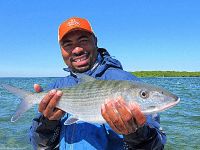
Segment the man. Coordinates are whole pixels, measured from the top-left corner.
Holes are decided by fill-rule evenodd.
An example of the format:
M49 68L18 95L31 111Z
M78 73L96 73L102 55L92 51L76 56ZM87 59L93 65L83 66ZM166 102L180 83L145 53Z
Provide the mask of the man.
M97 47L97 39L89 23L86 19L74 17L63 22L59 27L58 38L61 50L62 56L68 68L64 70L71 72L69 76L62 78L49 86L49 89L53 89L44 97L39 105L39 109L40 115L34 119L30 131L30 139L34 149L52 149L56 148L65 149L89 149L87 150L94 149L102 150L106 149L110 150L133 149L163 149L166 141L166 137L164 133L160 131L159 119L159 115L150 116L152 115L145 116L140 110L137 104L126 104L122 96L114 100L106 100L101 109L102 116L106 120L107 124L92 124L84 122L77 122L71 125L63 125L64 121L70 116L61 110L56 108L55 107L63 93L55 89L59 88L70 87L78 84L79 79L77 78L76 73L83 73L98 79L109 80L139 80L138 78L123 70L119 61L110 57L109 53L104 49ZM39 92L43 89L38 85L34 85L35 92Z

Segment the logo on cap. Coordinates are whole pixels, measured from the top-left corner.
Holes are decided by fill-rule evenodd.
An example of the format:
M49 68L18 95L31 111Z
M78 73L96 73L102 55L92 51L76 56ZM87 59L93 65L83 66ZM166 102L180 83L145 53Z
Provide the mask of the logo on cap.
M80 23L74 19L70 19L67 23L67 24L69 27L72 26L80 26Z

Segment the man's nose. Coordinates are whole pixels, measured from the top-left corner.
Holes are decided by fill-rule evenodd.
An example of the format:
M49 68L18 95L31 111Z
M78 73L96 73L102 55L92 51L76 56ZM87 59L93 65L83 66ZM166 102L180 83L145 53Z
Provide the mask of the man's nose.
M79 53L84 50L83 49L83 48L79 46L75 46L72 51L72 53Z

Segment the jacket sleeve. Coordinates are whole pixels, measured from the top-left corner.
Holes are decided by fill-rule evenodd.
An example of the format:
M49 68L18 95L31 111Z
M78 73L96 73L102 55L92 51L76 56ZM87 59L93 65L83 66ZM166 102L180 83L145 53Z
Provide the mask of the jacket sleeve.
M30 135L30 141L32 145L34 150L43 149L43 150L47 150L56 149L57 145L58 147L59 139L60 130L61 128L60 121L51 121L46 118L42 115L37 116L39 117L33 119L33 122L31 127L30 128L29 137Z
M166 136L164 132L162 130L159 123L160 116L156 114L154 116L150 115L147 116L147 121L145 125L137 130L136 132L128 135L124 135L124 140L127 147L134 149L151 149L160 150L164 149L164 145L166 142Z

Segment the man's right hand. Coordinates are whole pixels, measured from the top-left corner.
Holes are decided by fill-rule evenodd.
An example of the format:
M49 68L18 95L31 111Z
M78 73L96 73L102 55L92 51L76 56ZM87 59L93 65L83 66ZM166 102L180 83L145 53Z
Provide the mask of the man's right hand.
M45 96L40 103L39 106L38 110L44 115L44 117L48 118L50 120L60 120L65 113L65 112L57 108L56 109L56 105L60 99L62 95L62 91L56 90L54 90L56 89L49 91L47 95L45 95ZM42 91L42 87L38 84L34 84L34 88L35 92L39 93L40 92Z

